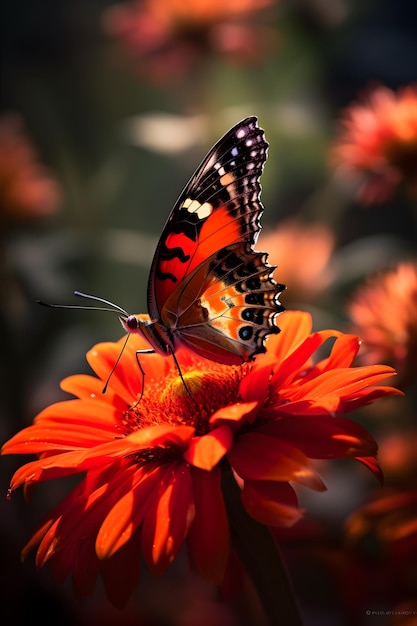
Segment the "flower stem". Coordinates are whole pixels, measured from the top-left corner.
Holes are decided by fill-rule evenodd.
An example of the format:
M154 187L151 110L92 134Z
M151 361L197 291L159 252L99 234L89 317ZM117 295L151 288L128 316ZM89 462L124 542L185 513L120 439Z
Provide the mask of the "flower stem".
M267 527L259 523L248 514L241 503L240 490L231 472L226 470L223 475L223 491L230 525L232 546L248 573L257 591L266 616L272 626L302 626L302 621L288 572L279 549Z

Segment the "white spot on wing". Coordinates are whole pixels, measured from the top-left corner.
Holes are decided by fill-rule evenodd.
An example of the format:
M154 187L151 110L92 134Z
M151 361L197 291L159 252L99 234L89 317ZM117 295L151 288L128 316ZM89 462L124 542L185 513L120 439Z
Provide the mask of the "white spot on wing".
M214 167L218 172L220 176L222 176L226 173L223 166L222 167L221 163L217 162L218 163L215 163Z
M210 203L206 202L199 207L199 208L197 212L198 216L200 219L204 219L208 217L212 212L213 211L213 207Z
M213 211L213 207L210 203L206 202L202 204L195 200L188 198L182 203L182 208L184 208L190 213L197 214L199 219L204 219L208 217Z
M193 213L198 212L201 206L201 202L200 204L197 200L192 200L187 207L186 207L189 213Z

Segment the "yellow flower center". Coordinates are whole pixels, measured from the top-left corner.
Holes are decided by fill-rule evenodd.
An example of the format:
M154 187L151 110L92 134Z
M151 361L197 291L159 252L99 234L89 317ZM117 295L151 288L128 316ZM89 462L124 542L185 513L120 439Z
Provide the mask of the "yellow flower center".
M134 404L130 407L125 416L124 424L127 431L131 432L140 428L163 423L189 425L195 427L197 435L203 435L210 430L209 420L212 414L220 408L238 401L239 397L239 384L244 372L244 368L213 363L208 368L205 362L201 368L196 369L196 364L190 369L181 373L173 372L160 380L145 381L145 388L143 396Z

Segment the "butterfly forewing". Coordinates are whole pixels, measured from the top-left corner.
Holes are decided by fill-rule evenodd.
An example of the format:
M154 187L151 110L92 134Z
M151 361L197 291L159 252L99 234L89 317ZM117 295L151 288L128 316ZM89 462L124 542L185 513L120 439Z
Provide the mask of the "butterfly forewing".
M248 117L233 128L212 148L191 179L180 196L169 217L160 239L151 268L148 289L148 306L151 319L160 319L162 309L172 293L193 270L219 250L235 243L244 242L253 245L261 228L259 220L263 209L259 199L260 191L259 179L266 161L268 144L265 139L263 130L259 128L256 117Z

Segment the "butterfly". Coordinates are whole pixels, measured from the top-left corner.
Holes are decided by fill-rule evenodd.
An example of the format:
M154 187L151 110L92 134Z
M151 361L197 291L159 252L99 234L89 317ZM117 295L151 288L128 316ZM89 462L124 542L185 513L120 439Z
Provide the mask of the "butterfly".
M266 253L255 251L254 246L261 228L260 219L263 209L260 199L260 179L267 157L268 144L255 115L242 120L227 132L208 153L185 187L174 206L163 229L150 269L147 294L149 316L120 314L119 318L126 332L142 335L152 348L143 351L174 356L179 346L186 346L198 355L216 362L233 365L252 360L256 354L265 352L264 342L267 335L280 332L275 319L284 309L278 299L285 286L275 282L271 275L275 267L268 264Z

